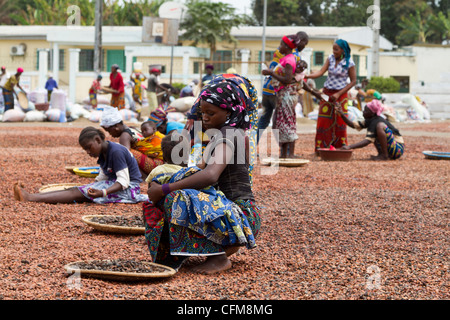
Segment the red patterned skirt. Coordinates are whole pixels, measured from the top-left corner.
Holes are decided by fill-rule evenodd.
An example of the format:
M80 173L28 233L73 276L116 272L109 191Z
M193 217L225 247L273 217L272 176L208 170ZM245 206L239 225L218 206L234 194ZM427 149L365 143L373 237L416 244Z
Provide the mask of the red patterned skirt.
M316 129L315 144L315 152L319 148L329 148L331 145L337 148L347 145L347 126L342 118L334 109L332 104L323 100L320 103ZM345 93L335 102L340 104L345 114L347 114L348 95ZM324 88L323 93L330 96L339 91L337 90L331 90Z

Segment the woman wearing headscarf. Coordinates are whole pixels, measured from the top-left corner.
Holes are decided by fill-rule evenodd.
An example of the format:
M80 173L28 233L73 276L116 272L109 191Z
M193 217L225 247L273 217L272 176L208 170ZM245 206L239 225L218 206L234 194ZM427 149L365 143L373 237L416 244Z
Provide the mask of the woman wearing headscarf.
M337 107L336 110L341 116L347 125L358 130L359 131L365 128L367 129L366 137L361 141L347 146L343 146L342 149L348 150L362 148L367 146L372 143L374 144L378 152L377 156L371 156L371 160L394 160L399 158L403 155L405 147L403 138L398 129L396 128L386 119L382 115L384 107L379 100L375 99L368 103L365 107L363 113L364 120L360 120L353 122L347 118L341 107Z
M11 110L9 109L14 109L14 95L18 98L14 88L17 84L17 86L20 90L26 94L25 90L21 87L19 83L21 74L22 74L24 70L22 70L24 69L19 67L15 75L10 76L2 88L5 107L4 111Z
M246 133L250 151L250 158L248 171L249 171L251 182L252 182L253 169L256 162L257 131L258 117L257 107L258 103L258 94L256 89L250 80L247 78L238 74L229 74L225 73L214 76L209 85L221 83L228 83L236 91L240 93L239 96L246 111L246 113L249 119L249 127ZM190 145L194 146L192 151L194 154L197 146L201 145L200 147L203 151L209 139L203 133L204 129L200 126L201 131L195 132L197 128L193 125L197 121L201 121L202 117L200 106L201 100L201 94L208 89L208 84L201 89L200 93L187 116L187 120L185 128L191 135L192 140ZM200 156L203 152L199 152ZM195 163L195 158L193 160Z
M260 228L260 215L253 196L248 169L249 150L245 142L245 131L251 127L241 91L227 82L221 82L209 85L201 92L200 99L201 120L206 131L212 133L202 161L199 165L183 169L174 174L168 182L161 183L159 175L155 177L149 187L149 198L156 207L151 209L144 204L144 219L146 227L145 235L153 261L178 268L183 260L189 256L204 256L208 259L202 264L195 267L194 271L205 273L219 272L231 268L231 263L228 256L244 245L250 249L256 247L255 240Z
M125 108L125 97L124 84L122 75L118 72L119 68L120 67L116 64L115 64L111 66L110 81L109 90L112 94L111 101L110 103L112 107L114 107L120 110Z
M106 107L102 113L100 125L106 131L114 138L119 138L119 143L127 148L133 155L137 162L144 180L150 172L156 167L164 163L163 161L149 154L145 154L135 149L137 142L145 139L140 130L133 127L129 127L123 123L123 119L119 109L112 107Z
M333 45L333 52L327 59L323 67L317 72L306 76L306 78L314 79L319 77L328 71L328 75L324 85L323 92L328 98L328 102L324 99L320 100L315 141L315 151L318 155L318 148L330 148L331 145L337 148L347 145L347 127L343 119L335 110L336 105L340 106L345 114L347 114L348 92L356 83L356 71L355 64L351 58L351 50L346 40L338 39Z
M279 52L284 55L280 60L279 64L273 69L267 69L262 71L262 75L267 75L272 77L272 82L276 95L276 106L272 121L273 125L272 128L278 130L278 141L280 148L280 158L295 158L295 142L298 138L297 131L295 107L298 101L298 86L296 82L293 82L294 75L296 68L297 60L292 51L297 47L300 40L296 34L284 36L280 42Z

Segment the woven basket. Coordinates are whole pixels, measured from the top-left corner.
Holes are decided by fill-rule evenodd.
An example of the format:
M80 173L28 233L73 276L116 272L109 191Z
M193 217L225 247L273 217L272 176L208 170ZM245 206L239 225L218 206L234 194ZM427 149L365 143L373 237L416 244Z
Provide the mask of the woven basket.
M289 167L298 167L303 166L310 162L309 160L303 159L297 159L281 158L277 159L273 158L266 158L261 160L262 165L275 165Z
M145 227L130 227L120 226L108 224L103 224L95 222L92 221L93 218L98 217L108 217L108 215L86 215L87 216L82 216L82 221L91 227L97 230L105 232L122 234L137 235L144 234L145 232Z
M93 178L97 177L99 173L99 167L75 167L77 168L73 168L73 172L77 175L82 177Z
M54 191L59 191L69 189L73 187L81 186L84 184L70 183L60 183L58 184L50 184L42 186L39 190L40 193L42 193Z
M156 266L164 269L164 272L143 273L133 272L125 272L111 271L101 270L81 269L77 266L81 263L88 263L96 260L92 260L90 261L81 261L70 263L64 266L66 272L70 275L79 272L81 277L86 277L102 279L108 280L123 281L139 281L156 279L161 278L165 278L173 276L177 271L169 267L151 262L140 262L143 264Z

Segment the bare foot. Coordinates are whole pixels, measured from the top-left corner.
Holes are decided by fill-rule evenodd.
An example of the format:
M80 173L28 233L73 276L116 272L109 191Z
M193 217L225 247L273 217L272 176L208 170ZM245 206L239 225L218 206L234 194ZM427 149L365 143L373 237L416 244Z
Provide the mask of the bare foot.
M390 159L386 156L384 156L380 154L380 155L373 157L371 157L371 160L378 161L386 161Z
M24 201L28 200L26 198L27 193L22 190L23 184L19 182L18 182L14 184L14 198L19 201Z
M205 262L199 265L192 268L193 271L198 273L207 274L211 274L227 270L231 268L231 262L228 258L226 254L222 254L220 255L208 256Z
M236 253L240 250L240 246L230 246L225 249L225 252L227 256L228 257Z

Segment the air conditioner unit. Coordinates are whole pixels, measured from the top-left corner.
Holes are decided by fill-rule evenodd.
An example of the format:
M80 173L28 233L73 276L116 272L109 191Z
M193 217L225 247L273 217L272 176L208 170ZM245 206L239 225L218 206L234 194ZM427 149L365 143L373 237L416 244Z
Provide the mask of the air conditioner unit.
M16 45L18 46L12 46L10 50L10 55L17 56L23 56L25 54L25 50L24 46L20 45Z

